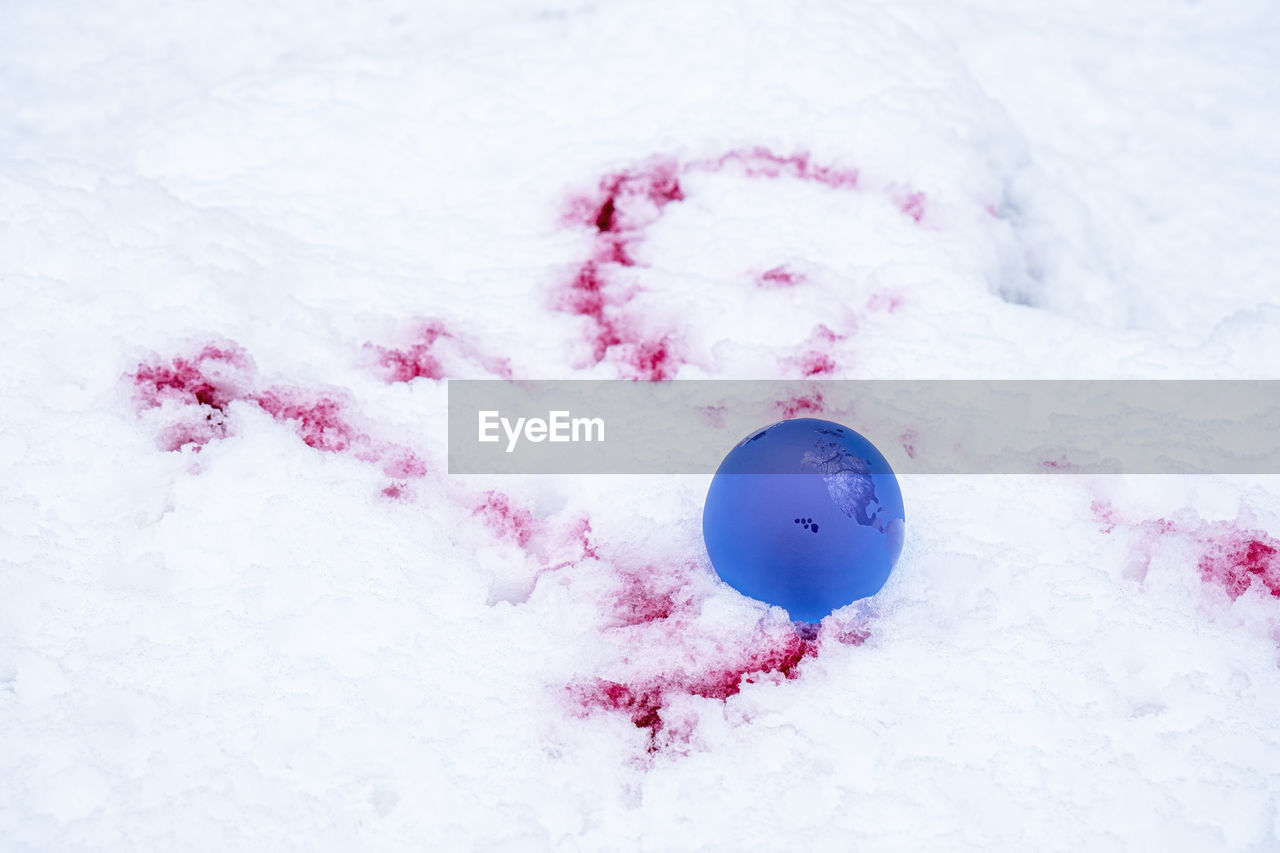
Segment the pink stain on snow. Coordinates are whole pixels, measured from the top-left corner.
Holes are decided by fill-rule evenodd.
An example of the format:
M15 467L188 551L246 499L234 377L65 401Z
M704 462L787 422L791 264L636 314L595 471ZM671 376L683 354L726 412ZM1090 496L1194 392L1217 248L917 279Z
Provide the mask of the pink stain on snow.
M627 251L627 238L613 233L599 235L596 240L596 248L592 259L599 263L610 263L625 267L635 266L636 262Z
M764 147L735 149L715 157L680 162L672 158L655 158L636 167L601 177L594 192L569 199L565 222L595 231L594 249L556 296L557 309L588 319L587 341L594 365L607 360L619 362L629 379L662 380L674 377L683 361L680 343L671 330L645 331L640 317L628 308L638 289L627 290L611 281L611 270L639 266L633 248L670 205L686 199L681 175L725 172L750 179L788 179L815 183L837 190L860 190L860 175L857 169L817 163L804 151L783 156ZM780 265L759 275L756 285L767 288L790 288L804 281L801 275ZM925 194L918 191L901 192L889 189L904 213L918 223L925 217ZM807 364L804 375L823 375L835 369L829 357ZM888 310L893 311L898 303L890 302Z
M865 622L859 622L842 627L834 635L836 640L842 644L853 646L862 646L872 636L869 624Z
M836 364L833 358L825 353L812 351L801 358L800 368L801 376L810 377L832 374L836 369Z
M487 491L483 502L473 510L472 515L481 517L497 537L513 541L522 548L527 545L534 533L535 525L532 512L526 508L514 506L508 496L502 492Z
M1140 580L1146 576L1158 545L1162 540L1173 537L1190 542L1200 554L1196 564L1201 579L1222 588L1234 602L1254 586L1275 598L1280 598L1280 541L1264 531L1225 521L1206 522L1187 513L1180 522L1164 518L1136 521L1126 520L1107 499L1095 499L1090 506L1102 532L1110 534L1122 526L1134 532L1130 558L1130 574Z
M825 408L825 402L822 393L815 389L810 394L796 396L786 400L778 401L777 406L781 413L783 418L791 418L822 413Z
M718 428L723 428L725 424L725 416L727 412L727 408L722 405L710 405L703 408L703 417L708 425Z
M1095 518L1100 524L1100 530L1104 533L1112 533L1120 523L1117 519L1116 512L1111 501L1103 499L1093 499L1090 509Z
M133 381L136 401L141 409L154 408L170 401L182 404L205 406L221 412L237 395L243 374L252 371L252 363L242 349L235 344L209 345L204 346L194 357L176 357L168 363L139 364L131 377Z
M664 207L685 197L678 180L679 166L674 160L656 159L633 170L626 170L602 177L595 193L571 199L565 221L594 228L597 236L591 259L582 268L599 264L636 265L628 251L628 243L640 237L643 229L658 219ZM595 279L598 274L592 271L586 278Z
M427 319L419 322L408 343L398 347L387 347L367 342L364 347L376 353L376 363L387 383L402 383L421 378L439 380L446 378L448 372L446 363L477 364L485 373L503 378L512 378L509 360L486 355L471 341L449 331L440 319Z
M395 445L387 445L381 459L384 472L390 477L400 479L425 477L428 472L427 464L414 452L408 448Z
M638 328L638 319L624 310L636 293L611 285L607 271L612 267L636 266L628 246L642 237L643 229L656 220L667 205L685 198L678 179L679 165L671 160L654 160L640 168L602 177L595 196L583 196L571 201L569 221L595 228L596 238L591 257L584 261L558 298L556 308L589 320L588 340L594 364L609 358L619 363L628 378L657 381L673 378L681 363L672 335L647 333Z
M157 437L157 444L163 450L173 452L188 447L195 453L199 453L205 445L228 436L229 428L225 419L209 412L200 419L177 422L161 430Z
M808 279L802 274L791 270L785 266L778 266L765 271L757 277L756 282L758 287L766 289L782 289L791 288L803 283Z
M839 340L843 340L846 336L834 331L824 324L819 324L814 330L811 336L812 340L832 343Z
M789 155L780 155L764 147L734 150L714 158L692 161L687 165L686 170L713 172L727 171L739 173L746 177L774 179L784 177L814 182L836 189L853 189L858 188L860 177L857 169L832 166L815 163L807 153L800 152Z
M599 553L598 546L592 541L592 529L589 518L582 516L569 523L562 531L556 544L558 549L570 551L579 554L571 562L576 562L582 559L599 559Z
M673 159L656 158L633 170L626 170L602 177L594 196L584 196L571 200L569 219L590 225L603 234L617 234L636 231L655 220L667 204L683 200L684 196L678 177L680 170L679 164Z
M537 518L530 507L521 504L504 492L492 490L484 492L481 501L471 509L471 517L481 520L496 540L512 543L524 552L531 568L531 580L535 584L542 574L574 565L589 559L599 559L599 548L594 542L589 518L583 516L568 518Z
M1156 549L1163 538L1178 532L1178 528L1173 521L1162 518L1134 522L1124 519L1108 499L1096 499L1091 502L1091 511L1102 532L1110 534L1122 526L1134 532L1125 572L1125 576L1140 582L1146 578Z
M359 431L346 420L342 402L327 395L312 395L284 389L269 389L251 398L278 422L288 423L303 442L314 449L333 453L351 450L362 452L370 443L369 437Z
M605 281L599 266L595 260L588 260L578 271L575 277L562 295L558 307L562 310L590 319L594 327L590 339L594 358L597 363L603 360L610 348L620 343L621 339L614 326L614 321L605 315Z
M869 311L884 311L891 314L895 313L903 305L905 301L901 295L888 292L876 292L869 297L866 306Z
M925 209L926 197L924 192L914 191L909 193L899 201L899 209L917 223L919 223L925 218Z
M140 363L129 377L133 386L133 396L139 412L165 407L173 411L173 422L163 428L157 438L158 446L167 451L178 451L187 446L195 453L212 441L227 437L231 433L226 411L232 401L241 399L252 377L254 368L246 353L234 343L207 344L191 357L175 357L168 362Z
M1209 526L1209 532L1198 539L1204 550L1197 564L1203 580L1219 584L1234 601L1244 594L1255 582L1272 597L1280 598L1280 541L1259 530L1242 530L1225 522L1215 522Z
M565 687L573 712L582 717L599 712L620 714L647 734L645 751L649 754L687 746L697 728L697 713L689 709L687 698L696 697L726 703L747 685L759 682L781 683L800 677L803 661L818 654L824 641L860 647L872 636L867 612L829 618L819 625L765 619L754 627L740 626L734 636L698 625L702 606L697 575L708 570L691 558L664 566L645 562L630 564L614 555L599 557L602 569L613 571L618 583L608 600L611 615L602 626L613 642L622 642L621 656L607 676L598 672L575 679Z
M438 358L434 353L435 345L440 338L448 335L440 321L428 321L420 331L417 341L402 349L389 349L366 343L366 347L373 347L378 354L378 366L383 369L387 382L407 382L419 377L435 380L444 378L443 369Z
M405 446L373 438L355 423L344 397L332 393L280 387L253 390L257 377L252 361L236 344L206 345L194 356L140 364L129 376L133 384L139 413L168 405L175 421L161 429L159 440L161 448L175 452L189 446L195 453L211 441L231 434L227 410L232 402L252 403L278 422L290 426L301 441L315 450L328 453L347 453L362 461L379 465L387 476L399 481L426 476L427 465L415 451ZM393 484L387 487L396 494L384 493L389 497L399 497L405 486Z
M410 448L378 440L362 427L342 394L272 386L255 391L256 377L249 359L238 349L206 347L195 356L139 365L132 377L140 412L164 407L203 415L224 413L231 402L251 403L293 431L303 443L319 452L348 454L381 467L393 480L381 490L384 497L395 500L407 497L410 479L427 476L427 465ZM783 681L799 677L802 661L819 653L819 634L814 626L775 625L760 632L754 640L705 653L700 664L689 666L661 664L622 681L593 676L566 686L583 714L604 710L626 714L634 725L647 731L649 753L690 741L697 719L673 714L668 706L678 695L727 702L748 684L764 680ZM697 610L686 587L696 564L691 561L664 575L647 564L633 570L615 567L619 584L611 602L613 619L605 628L623 632L656 631L673 659L688 659L693 640L690 624ZM538 567L537 574L602 557L587 517L559 521L541 520L506 494L491 490L473 510L499 540L510 541L530 555ZM870 635L864 624L831 629L834 642L860 646ZM805 406L820 405L821 395L815 392L817 403L806 399Z
M846 336L835 332L824 324L818 324L809 336L808 343L811 348L799 356L783 360L782 364L785 369L806 378L830 376L836 372L838 365L830 350L835 341L843 340Z
M648 730L646 751L652 754L676 743L687 741L692 729L691 723L672 732L664 714L673 697L680 695L700 697L725 702L742 691L743 685L763 680L790 680L799 677L802 660L818 655L819 644L816 639L805 639L793 628L781 636L767 637L756 647L743 649L729 660L714 662L703 671L689 672L675 668L664 674L621 682L597 677L567 685L570 698L584 714L599 710L625 714L636 728Z
M657 381L673 378L682 361L675 355L673 339L669 335L647 336L633 331L635 320L622 315L618 307L630 300L632 294L606 293L607 286L601 263L592 260L585 263L561 296L559 309L590 319L591 329L588 338L594 360L597 364L609 355L620 364L628 378Z
M915 443L918 437L917 432L913 429L908 429L899 436L899 440L909 459L916 459L916 452Z
M650 569L647 567L639 572L622 574L620 590L613 601L616 619L615 626L628 627L665 620L671 617L678 610L677 591L672 584L660 585L653 582Z
M672 378L678 369L680 362L674 355L670 337L664 336L657 339L636 341L624 344L622 359L629 368L634 378L652 381L658 381Z

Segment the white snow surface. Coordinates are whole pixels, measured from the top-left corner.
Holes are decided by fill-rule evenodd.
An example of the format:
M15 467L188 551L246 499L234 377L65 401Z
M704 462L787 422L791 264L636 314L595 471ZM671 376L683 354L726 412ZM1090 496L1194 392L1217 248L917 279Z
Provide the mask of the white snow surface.
M647 343L665 342L664 374L678 379L803 377L815 351L828 360L817 378L1275 378L1280 371L1280 9L1268 2L913 2L299 3L15 2L0 9L0 849L25 850L1280 850L1280 601L1257 574L1233 591L1210 575L1206 555L1280 534L1280 488L1272 478L906 477L907 546L885 590L832 616L795 665L749 664L794 640L787 617L720 584L703 552L699 520L708 478L463 478L446 474L445 380L391 381L377 354L424 341L446 377L634 378ZM594 353L601 320L566 307L566 287L611 238L592 225L606 176L626 174L642 192L664 168L679 173L679 200L619 204L630 263L599 263L619 340ZM228 398L215 409L145 378L180 359L202 366ZM306 419L280 400L335 400L359 440L302 439ZM661 691L660 726L599 699L605 684ZM911 441L872 435L892 462ZM703 686L728 670L729 691Z

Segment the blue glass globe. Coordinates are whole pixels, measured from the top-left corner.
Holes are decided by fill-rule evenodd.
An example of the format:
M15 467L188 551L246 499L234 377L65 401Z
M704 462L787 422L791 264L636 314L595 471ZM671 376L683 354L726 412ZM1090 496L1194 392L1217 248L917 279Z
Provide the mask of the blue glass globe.
M848 427L820 419L800 418L782 421L751 434L729 452L714 475L703 509L703 535L710 561L720 578L746 596L786 609L794 621L817 622L836 609L880 591L900 554L904 535L904 507L899 484L887 461L871 442Z

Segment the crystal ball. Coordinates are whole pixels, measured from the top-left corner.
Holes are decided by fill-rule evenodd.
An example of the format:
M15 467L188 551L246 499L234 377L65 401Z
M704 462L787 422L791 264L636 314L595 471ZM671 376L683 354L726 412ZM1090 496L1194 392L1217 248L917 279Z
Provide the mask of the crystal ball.
M886 459L869 440L846 426L821 419L799 418L782 421L751 433L728 453L714 476L704 504L703 535L708 555L718 576L744 595L785 609L795 621L818 622L833 611L881 590L902 550L905 516L900 486Z

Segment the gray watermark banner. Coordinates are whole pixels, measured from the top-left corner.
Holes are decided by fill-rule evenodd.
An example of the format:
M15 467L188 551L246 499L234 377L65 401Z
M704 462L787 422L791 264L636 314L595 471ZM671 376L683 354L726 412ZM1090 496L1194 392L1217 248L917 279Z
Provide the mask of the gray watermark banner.
M837 422L871 439L899 474L1187 474L1280 475L1280 380L843 380L819 381L691 380L660 382L608 380L450 380L448 384L448 465L450 474L713 474L727 452L741 440L783 419L809 416Z

